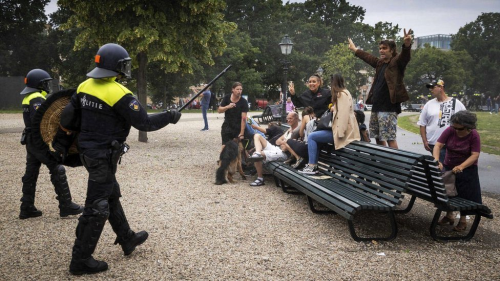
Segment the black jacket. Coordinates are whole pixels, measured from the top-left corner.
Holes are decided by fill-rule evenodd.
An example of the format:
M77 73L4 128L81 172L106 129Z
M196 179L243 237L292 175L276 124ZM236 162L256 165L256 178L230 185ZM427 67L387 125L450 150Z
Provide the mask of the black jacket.
M296 107L305 107L309 106L313 107L316 116L319 117L328 109L328 106L331 102L331 91L328 89L320 88L317 93L313 93L309 90L305 91L302 95L299 96L295 95L291 95L292 101Z

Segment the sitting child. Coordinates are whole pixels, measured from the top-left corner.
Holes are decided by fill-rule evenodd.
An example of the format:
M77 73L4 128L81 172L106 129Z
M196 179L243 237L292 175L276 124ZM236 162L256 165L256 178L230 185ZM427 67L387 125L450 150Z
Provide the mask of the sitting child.
M361 141L370 142L371 142L370 138L369 137L366 125L364 124L365 120L365 115L363 111L359 110L355 110L354 112L358 124L361 137Z

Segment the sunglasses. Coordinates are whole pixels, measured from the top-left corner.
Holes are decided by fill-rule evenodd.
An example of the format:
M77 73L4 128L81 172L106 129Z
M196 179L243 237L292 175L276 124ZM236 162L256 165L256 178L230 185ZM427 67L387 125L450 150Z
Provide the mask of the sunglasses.
M462 131L466 129L466 127L464 127L458 128L453 126L451 127L457 131Z

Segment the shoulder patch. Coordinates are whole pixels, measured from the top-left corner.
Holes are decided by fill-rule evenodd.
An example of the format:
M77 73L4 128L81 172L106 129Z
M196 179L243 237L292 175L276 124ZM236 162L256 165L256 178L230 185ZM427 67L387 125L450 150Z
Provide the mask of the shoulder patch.
M34 103L33 105L33 109L35 110L39 110L38 109L41 105L41 103Z
M140 106L137 100L135 99L133 99L129 104L130 109L132 109L134 111L138 111L140 110Z

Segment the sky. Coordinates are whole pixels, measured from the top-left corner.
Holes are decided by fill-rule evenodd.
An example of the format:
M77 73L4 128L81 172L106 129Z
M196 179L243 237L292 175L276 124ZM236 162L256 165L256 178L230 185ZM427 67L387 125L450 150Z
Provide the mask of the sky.
M403 28L412 29L415 37L439 34L456 34L460 28L469 23L475 21L481 13L496 12L500 12L500 0L347 0L352 5L361 6L366 10L363 22L372 26L379 21L384 21L391 22L395 25L398 24L401 29L400 35L403 36ZM46 13L49 14L57 10L57 0L51 0L46 9ZM304 0L283 0L284 3L289 2L304 2Z

